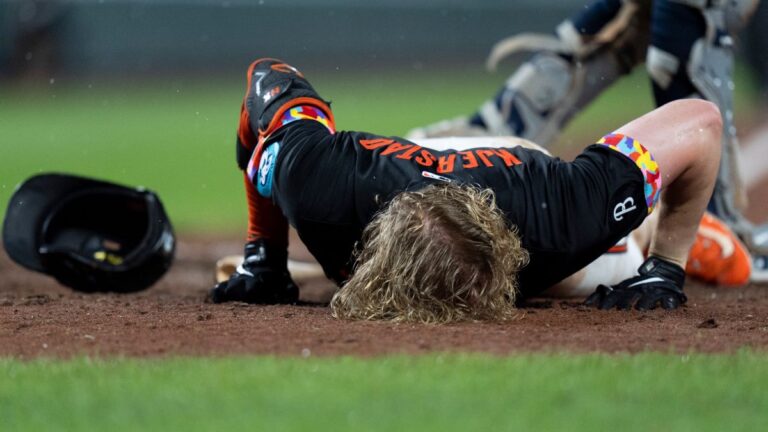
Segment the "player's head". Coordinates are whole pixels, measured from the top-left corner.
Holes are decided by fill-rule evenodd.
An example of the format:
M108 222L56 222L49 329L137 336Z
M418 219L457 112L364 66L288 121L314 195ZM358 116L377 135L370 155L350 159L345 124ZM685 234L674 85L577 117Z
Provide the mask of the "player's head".
M428 187L414 192L404 192L395 197L384 210L376 216L363 233L363 247L358 253L353 277L335 294L331 304L335 317L350 319L388 319L401 321L444 322L478 319L499 320L513 316L516 287L516 273L528 262L528 256L514 230L509 227L496 204L493 192L466 186L441 185Z

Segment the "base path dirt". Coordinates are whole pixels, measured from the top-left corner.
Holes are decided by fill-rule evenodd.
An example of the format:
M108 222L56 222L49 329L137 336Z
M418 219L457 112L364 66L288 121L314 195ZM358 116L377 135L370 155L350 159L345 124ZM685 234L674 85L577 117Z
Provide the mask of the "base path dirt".
M313 281L302 288L302 298L307 304L288 306L258 306L235 303L216 305L204 302L205 294L212 284L214 262L218 257L237 252L241 247L237 240L216 240L181 236L176 264L159 284L139 294L81 294L60 286L50 278L27 271L11 262L4 251L0 252L0 355L27 359L35 357L213 355L269 354L302 356L411 354L433 352L483 352L497 354L520 352L635 352L648 350L683 352L730 352L745 347L762 351L768 349L768 287L754 286L737 289L717 289L689 284L689 305L678 311L626 312L603 312L582 307L577 300L535 300L521 310L518 319L504 323L467 323L451 325L419 325L382 322L346 322L333 319L325 303L335 288L325 280ZM299 249L291 252L296 258L306 258L306 252Z

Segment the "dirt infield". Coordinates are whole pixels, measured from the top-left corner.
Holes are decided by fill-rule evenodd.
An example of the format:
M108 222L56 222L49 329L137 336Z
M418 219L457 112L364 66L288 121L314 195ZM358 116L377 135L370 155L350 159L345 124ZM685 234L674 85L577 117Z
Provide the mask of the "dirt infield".
M441 326L398 324L382 322L346 322L334 320L325 304L335 288L326 280L315 280L302 287L302 304L294 306L255 306L238 303L218 305L204 303L205 294L212 285L214 263L219 257L241 251L241 239L206 238L181 235L176 261L171 271L159 284L142 293L126 295L106 294L84 295L60 286L50 278L27 271L10 261L4 250L0 250L0 355L22 358L63 357L78 355L111 356L219 355L262 354L307 356L322 355L377 355L401 353L423 353L439 351L504 353L537 351L604 352L674 351L729 352L745 347L761 351L768 350L768 286L752 286L736 289L719 289L688 283L688 305L682 310L641 312L598 311L582 307L578 300L536 299L520 310L519 319L505 323L471 323ZM754 220L763 220L768 211L766 194L753 192L750 197L752 204L749 214ZM301 247L292 247L291 257L310 261L309 253ZM752 191L768 191L767 179Z
M760 350L768 350L768 287L752 286L740 289L716 289L694 285L688 286L689 302L685 309L669 312L604 312L584 308L576 301L537 299L521 311L519 319L506 323L472 323L443 326L409 325L375 322L343 322L332 319L326 305L316 303L328 298L334 287L326 281L314 281L302 289L302 298L307 304L292 306L254 306L243 304L213 305L204 302L205 293L212 284L212 267L217 257L240 250L239 240L213 240L181 236L177 262L170 273L156 286L142 293L127 295L104 294L84 295L59 286L51 279L24 270L10 261L4 251L0 252L0 355L24 358L83 355L126 356L269 354L306 356L347 354L372 355L442 351L485 352L497 354L538 351L609 352L635 352L648 350L675 351L729 352L744 347ZM307 258L306 250L292 250L293 257Z

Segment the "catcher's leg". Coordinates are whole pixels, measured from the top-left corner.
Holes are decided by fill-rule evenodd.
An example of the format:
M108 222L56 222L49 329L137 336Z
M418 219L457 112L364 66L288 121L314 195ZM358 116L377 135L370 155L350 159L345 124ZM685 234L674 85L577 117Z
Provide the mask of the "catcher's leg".
M724 127L722 156L714 191L708 207L711 212L724 221L743 239L755 254L768 254L768 243L756 234L755 227L744 218L742 211L746 206L746 194L738 164L739 147L733 120L733 35L745 24L757 4L757 0L737 0L725 2L712 2L701 0L656 0L653 7L651 41L647 58L647 67L653 82L654 95L659 105L671 100L690 97L702 97L717 104L721 110Z
M652 81L654 97L658 106L673 100L691 97L701 97L718 104L723 115L725 129L724 140L724 152L721 162L720 175L709 208L714 213L730 222L738 220L740 216L735 205L734 188L741 180L732 177L738 172L731 169L730 157L735 148L735 131L733 127L732 94L732 65L733 61L732 42L726 30L722 11L699 5L697 0L658 0L654 2L651 29L651 44L648 50L646 66Z
M493 135L513 135L525 138L545 146L555 139L563 127L572 117L621 76L627 73L644 58L647 45L647 28L650 10L650 0L598 0L572 18L559 25L556 30L556 37L546 35L522 34L501 41L494 47L488 60L488 66L491 70L504 58L518 52L534 52L533 57L519 67L493 99L484 103L474 115L441 122L411 131L408 136L413 139L431 137Z

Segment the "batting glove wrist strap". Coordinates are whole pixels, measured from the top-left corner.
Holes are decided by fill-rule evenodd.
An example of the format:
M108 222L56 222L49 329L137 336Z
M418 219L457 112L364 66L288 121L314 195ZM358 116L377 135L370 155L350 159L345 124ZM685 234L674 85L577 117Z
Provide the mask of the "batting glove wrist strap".
M259 239L247 243L244 248L244 261L242 267L247 270L251 269L268 268L274 270L287 270L287 250L275 247L270 244L265 240Z
M646 260L638 269L638 273L643 276L661 277L673 283L682 290L686 277L684 269L680 266L664 259L654 256L650 256Z
M600 285L593 294L588 297L584 304L602 309L610 309L614 308L626 310L633 308L640 310L654 309L660 305L665 309L674 309L684 304L688 300L683 291L685 279L685 273L683 268L673 263L657 257L649 257L638 269L639 275L612 286Z
M234 301L263 304L295 303L298 299L299 289L292 279L287 269L287 251L273 247L263 240L256 240L245 245L245 260L231 276L229 280L222 282L212 289L210 293L210 299L215 303Z

